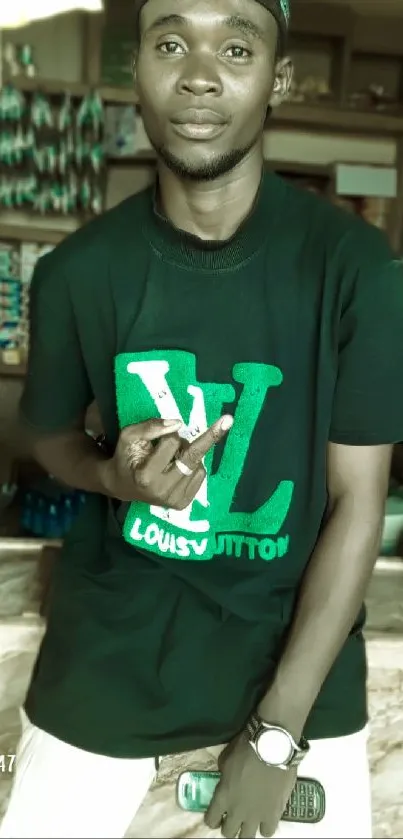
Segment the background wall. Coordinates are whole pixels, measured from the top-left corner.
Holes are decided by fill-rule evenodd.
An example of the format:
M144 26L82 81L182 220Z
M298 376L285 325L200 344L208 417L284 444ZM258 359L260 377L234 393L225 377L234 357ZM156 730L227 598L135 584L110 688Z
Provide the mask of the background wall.
M345 5L352 7L356 13L364 16L378 14L385 16L403 15L403 0L351 0L346 3L345 0L320 0L321 5L327 3ZM293 6L303 5L304 0L291 0Z

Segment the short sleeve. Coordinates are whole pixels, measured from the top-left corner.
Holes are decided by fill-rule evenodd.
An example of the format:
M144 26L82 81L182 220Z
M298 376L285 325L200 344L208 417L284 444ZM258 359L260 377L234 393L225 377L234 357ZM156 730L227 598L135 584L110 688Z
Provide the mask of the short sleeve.
M339 325L338 372L333 404L331 426L329 438L331 442L354 445L371 445L393 443L403 439L403 263L395 258L379 231L371 230L361 240L346 259L346 273L350 272L351 282Z
M92 401L91 388L86 371L67 280L54 251L38 262L32 281L30 295L30 347L26 380L20 406L21 419L40 432L49 433L60 431L70 427Z

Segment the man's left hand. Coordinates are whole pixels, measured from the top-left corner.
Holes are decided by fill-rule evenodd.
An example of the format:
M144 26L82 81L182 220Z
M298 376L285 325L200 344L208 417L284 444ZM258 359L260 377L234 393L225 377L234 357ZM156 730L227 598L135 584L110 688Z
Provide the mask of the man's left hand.
M206 824L212 829L217 829L221 826L223 836L231 839L239 835L240 839L249 839L256 836L258 830L263 837L272 837L285 810L296 782L297 772L295 767L285 771L277 768L267 766L259 760L248 741L246 733L243 733L224 750L219 759L219 768L221 772L221 779L205 818Z

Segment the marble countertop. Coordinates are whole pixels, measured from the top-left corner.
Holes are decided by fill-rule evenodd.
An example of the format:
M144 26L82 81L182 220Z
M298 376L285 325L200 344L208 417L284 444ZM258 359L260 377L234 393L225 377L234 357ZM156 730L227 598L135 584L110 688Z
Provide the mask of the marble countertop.
M403 559L395 557L389 558L379 558L375 567L368 590L366 599L367 613L367 633L374 632L401 635L403 640Z
M369 588L367 600L368 616L366 631L369 671L368 687L371 724L370 755L372 774L374 839L399 839L403 834L403 560L379 559ZM33 611L24 615L0 618L0 753L14 754L19 735L19 721L18 708L23 699L44 629L44 621ZM214 835L206 829L198 815L181 813L175 803L175 785L178 772L186 767L187 755L176 755L163 761L159 775L146 798L127 835L131 839L147 836L151 839L197 837L205 839ZM0 773L0 818L6 807L12 779ZM215 755L207 749L198 753L198 765L202 768L214 768ZM3 581L0 567L0 606L3 588L6 602L16 589L10 587L11 579ZM28 556L21 557L25 566Z
M374 839L398 839L403 836L403 786L402 781L403 755L403 638L396 633L382 633L368 630L367 635L369 674L368 686L371 723L371 734L369 747L372 775ZM24 695L45 624L38 616L32 615L24 618L9 619L0 623L0 753L14 754L19 735L18 707ZM127 838L136 839L146 836L150 839L184 839L188 837L207 839L214 835L206 829L200 817L195 814L186 814L179 811L175 803L175 785L179 772L189 767L189 755L175 755L164 760L157 778L127 833ZM216 768L214 752L206 749L197 752L197 766L202 769ZM0 774L0 818L6 807L12 779Z

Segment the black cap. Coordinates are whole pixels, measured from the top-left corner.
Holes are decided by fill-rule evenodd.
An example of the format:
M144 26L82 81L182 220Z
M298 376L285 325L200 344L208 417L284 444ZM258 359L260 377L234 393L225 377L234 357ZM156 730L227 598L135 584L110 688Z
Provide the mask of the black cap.
M290 0L255 0L272 13L278 23L282 48L284 48L287 37L290 19ZM134 0L134 7L136 34L137 40L139 36L139 18L141 10L148 0Z
M272 13L278 23L281 43L282 48L284 48L287 38L290 20L290 0L255 0Z

